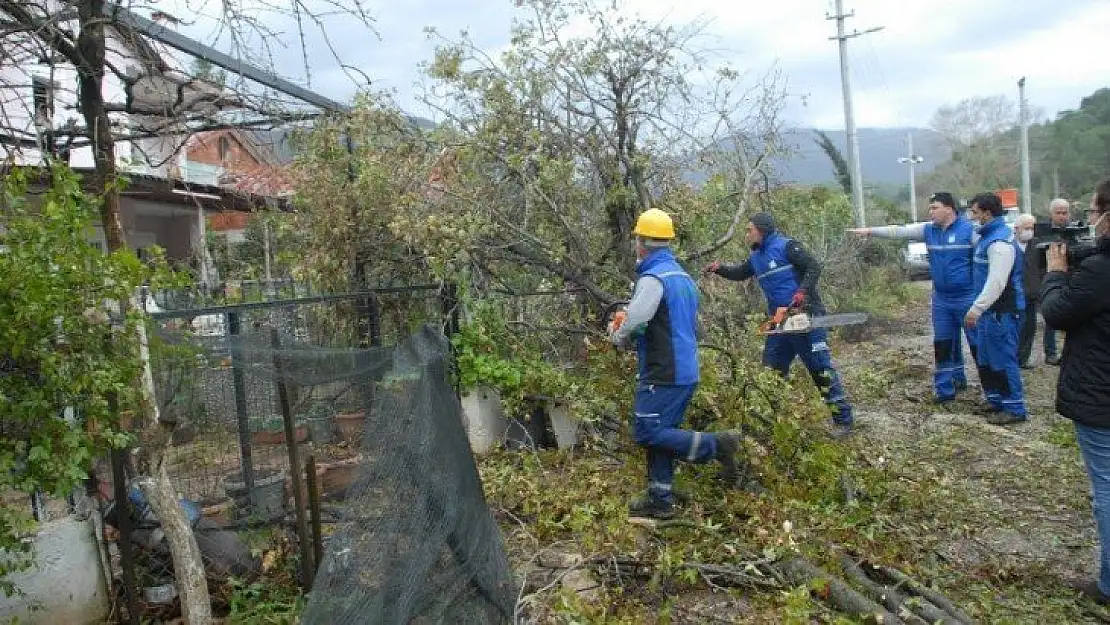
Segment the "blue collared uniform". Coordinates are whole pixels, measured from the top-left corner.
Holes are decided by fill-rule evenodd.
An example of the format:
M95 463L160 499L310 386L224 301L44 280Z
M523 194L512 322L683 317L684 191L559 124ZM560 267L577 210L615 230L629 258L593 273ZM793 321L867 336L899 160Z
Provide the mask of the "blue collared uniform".
M973 240L975 236L975 225L969 220L961 216L946 228L930 223L925 226L924 233L933 285L932 306L935 369L934 378L935 394L938 400L946 401L954 398L957 391L966 388L967 384L961 341L961 331L966 336L973 355L977 350L976 333L965 331L963 321L977 294L972 275Z
M1023 395L1023 387L1018 360L1018 341L1025 304L1023 281L1023 256L1013 237L1013 233L1002 217L997 217L980 228L980 238L976 246L973 261L973 283L978 294L986 284L989 271L988 249L993 245L1008 245L1014 248L1014 263L1002 294L979 319L975 329L978 345L977 362L982 386L988 401L995 408L1020 417L1028 417Z
M639 376L634 403L634 437L637 443L647 449L648 460L649 496L671 503L675 459L701 464L716 457L717 441L715 434L680 429L684 414L700 379L697 346L698 293L695 282L677 262L669 248L662 248L652 252L637 264L638 279L659 280L663 286L663 295L655 314L637 338Z
M840 425L851 425L853 421L853 410L839 376L833 364L828 344L827 329L819 328L806 333L774 335L767 337L763 354L763 364L779 371L785 378L795 357L802 360L832 413L834 422ZM788 248L794 241L776 231L765 235L761 244L753 250L748 263L766 298L769 314L773 314L777 308L788 306L800 286L802 278L788 256ZM823 315L824 310L815 290L807 295L812 303L811 312Z

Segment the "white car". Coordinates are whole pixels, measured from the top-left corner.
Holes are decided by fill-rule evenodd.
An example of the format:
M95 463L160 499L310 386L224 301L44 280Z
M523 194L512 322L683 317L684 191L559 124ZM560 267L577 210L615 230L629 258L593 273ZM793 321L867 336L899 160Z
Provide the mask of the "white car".
M903 250L903 259L908 273L911 279L923 278L927 278L929 274L928 253L926 243L917 241L910 241Z

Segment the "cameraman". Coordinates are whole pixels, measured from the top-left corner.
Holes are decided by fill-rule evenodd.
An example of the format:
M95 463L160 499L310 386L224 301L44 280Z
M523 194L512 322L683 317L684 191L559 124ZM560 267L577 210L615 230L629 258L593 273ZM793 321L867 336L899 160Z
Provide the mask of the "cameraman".
M1099 578L1073 584L1085 595L1102 604L1110 603L1110 289L1106 288L1110 281L1110 219L1105 215L1110 209L1110 178L1097 185L1087 216L1096 236L1096 252L1074 267L1069 267L1066 246L1054 243L1047 252L1047 274L1041 291L1042 313L1046 323L1067 333L1057 388L1056 411L1074 421L1076 436L1092 486L1094 515L1098 529L1101 551Z

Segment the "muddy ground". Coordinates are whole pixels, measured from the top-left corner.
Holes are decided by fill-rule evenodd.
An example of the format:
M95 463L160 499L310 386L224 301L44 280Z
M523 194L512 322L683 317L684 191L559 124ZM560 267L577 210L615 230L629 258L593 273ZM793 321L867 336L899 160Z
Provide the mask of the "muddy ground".
M959 586L964 600L980 603L987 622L1053 623L1058 622L1099 622L1097 613L1078 603L1062 580L1097 574L1097 537L1090 507L1089 488L1070 422L1056 414L1053 408L1058 367L1044 364L1040 331L1034 349L1035 369L1022 372L1031 419L1023 425L992 426L970 412L981 393L974 367L967 367L971 388L951 407L937 408L926 403L931 391L932 351L927 282L915 283L914 303L893 323L876 324L868 341L833 345L837 361L851 389L857 392L858 426L855 444L877 462L888 462L910 480L915 475L939 477L943 490L936 493L936 523L922 528L923 538L937 543L929 567Z

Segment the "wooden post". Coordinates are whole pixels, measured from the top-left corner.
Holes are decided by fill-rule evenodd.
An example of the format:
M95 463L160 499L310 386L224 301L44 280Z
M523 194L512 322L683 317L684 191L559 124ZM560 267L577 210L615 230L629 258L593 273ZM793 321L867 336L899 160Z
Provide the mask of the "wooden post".
M283 419L285 436L293 487L296 527L300 550L302 582L306 587L311 584L313 568L311 545L309 541L308 527L305 513L304 488L293 414L284 377L283 365L280 355L280 337L277 328L271 328L271 345L274 350L274 364L279 404Z

